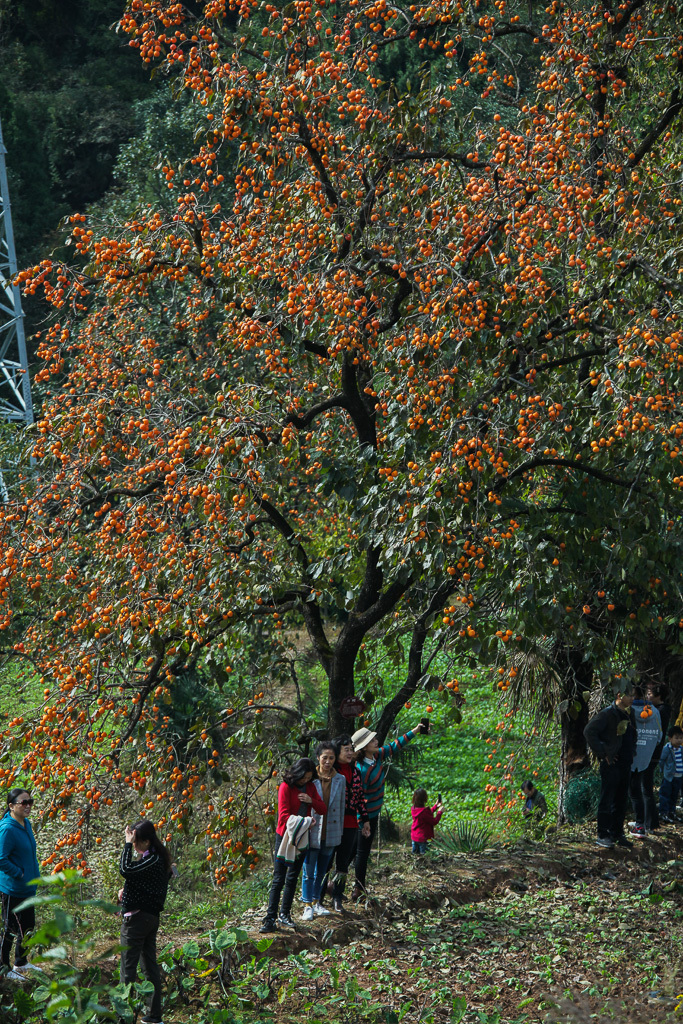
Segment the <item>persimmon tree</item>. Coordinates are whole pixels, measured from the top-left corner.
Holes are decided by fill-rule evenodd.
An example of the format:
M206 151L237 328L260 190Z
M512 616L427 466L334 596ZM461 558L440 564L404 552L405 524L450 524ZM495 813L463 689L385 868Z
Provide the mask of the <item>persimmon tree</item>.
M160 794L179 828L221 756L211 729L224 729L233 742L264 742L275 728L311 730L305 707L288 701L290 628L303 624L328 684L327 729L341 730L343 698L373 690L366 717L382 736L421 684L450 701L449 681L430 672L437 652L487 659L524 639L504 622L524 583L507 571L521 548L562 589L566 494L601 487L596 538L616 515L678 526L681 417L679 145L683 38L675 6L649 2L530 5L446 0L429 5L350 0L212 1L188 10L176 2L132 0L119 26L147 64L159 66L195 103L197 150L186 163L162 168L172 205L142 206L123 223L91 225L85 216L73 218L74 265L48 262L21 275L29 292L44 290L56 318L41 340L43 411L33 449L34 464L2 511L2 628L10 651L33 659L45 682L45 707L39 723L19 723L29 748L22 766L44 787L59 779L58 801L103 790L92 778L121 779L143 791L152 771L173 781ZM164 733L176 678L195 669L214 673L225 694L225 710L197 728L197 756L181 766ZM380 647L403 665L401 685L392 692L372 666ZM399 59L422 67L415 81L396 73ZM212 835L223 838L228 827L218 811Z

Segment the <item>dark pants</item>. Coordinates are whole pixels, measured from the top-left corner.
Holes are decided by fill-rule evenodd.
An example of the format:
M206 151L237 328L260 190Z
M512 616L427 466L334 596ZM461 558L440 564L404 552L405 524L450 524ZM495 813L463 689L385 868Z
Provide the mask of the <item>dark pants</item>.
M270 890L265 923L275 923L280 912L283 916L290 916L298 880L304 861L304 853L299 853L295 861L291 864L279 857L275 856L273 876ZM282 904L280 908L280 899L282 895Z
M676 809L676 805L681 792L682 778L675 778L671 780L662 779L659 794L659 806L660 814L664 816L674 816Z
M23 941L27 934L35 928L35 911L33 907L18 912L14 909L29 897L23 896L15 896L2 892L1 896L2 906L2 929L1 960L3 965L10 967L10 957L12 945L15 935L17 939L15 954L15 967L24 966L27 962L27 956L23 945Z
M333 878L332 894L334 899L341 899L345 888L347 874L351 863L356 853L357 842L359 834L357 827L343 829L341 843L336 849L334 872L330 865L330 873Z
M631 772L630 785L630 794L633 807L636 825L650 831L657 826L653 823L658 820L653 789L653 781L654 769L648 768L644 770Z
M124 985L137 981L137 969L140 961L144 975L154 985L154 991L149 1008L149 1017L155 1020L161 1021L162 988L160 971L156 959L156 938L159 925L159 916L143 911L139 911L131 916L123 918L120 936L122 949L121 960L121 981Z
M652 761L645 771L645 785L649 786L649 790L652 794L651 822L650 826L645 826L651 829L657 829L660 824L660 820L658 806L654 793L654 776L660 761Z
M412 854L426 854L428 849L428 841L416 841L412 840Z
M370 819L370 836L364 837L360 831L358 835L357 850L355 862L355 870L356 884L363 890L365 890L367 867L370 854L377 831L379 819L379 816Z
M598 838L616 840L624 834L624 821L628 802L630 775L630 764L621 762L609 764L604 759L600 764L601 790L597 813L597 826Z

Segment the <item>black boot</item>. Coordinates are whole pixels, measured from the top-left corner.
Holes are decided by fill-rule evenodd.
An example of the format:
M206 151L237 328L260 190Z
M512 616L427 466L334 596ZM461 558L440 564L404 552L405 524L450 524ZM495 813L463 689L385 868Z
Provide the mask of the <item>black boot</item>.
M272 933L277 931L277 925L275 921L267 917L264 920L262 925L259 930L259 933L264 934Z

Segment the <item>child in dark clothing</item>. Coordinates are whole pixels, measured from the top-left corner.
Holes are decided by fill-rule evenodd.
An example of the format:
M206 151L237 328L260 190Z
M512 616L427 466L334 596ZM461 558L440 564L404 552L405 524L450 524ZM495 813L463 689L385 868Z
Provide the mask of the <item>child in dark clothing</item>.
M659 808L661 821L667 824L677 821L676 814L676 805L683 782L683 729L675 725L668 729L668 743L663 747L660 762L662 773L662 779L659 796Z
M444 808L440 798L432 808L426 807L428 794L425 789L421 788L416 790L413 796L411 836L413 854L426 854L429 842L434 836L434 827L440 819Z
M535 817L538 821L547 815L547 802L544 796L535 786L532 780L527 780L522 784L521 788L525 798L525 802L522 813L525 818Z

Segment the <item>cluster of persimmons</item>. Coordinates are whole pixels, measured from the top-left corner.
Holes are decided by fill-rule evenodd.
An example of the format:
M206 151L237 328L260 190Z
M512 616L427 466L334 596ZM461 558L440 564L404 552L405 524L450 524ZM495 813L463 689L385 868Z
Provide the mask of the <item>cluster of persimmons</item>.
M528 5L495 0L394 3L389 0L210 0L199 14L166 0L131 0L119 26L145 62L173 77L195 111L197 147L182 164L161 160L166 202L138 201L125 224L72 217L73 265L48 261L21 274L22 286L49 299L55 318L39 341L41 413L32 442L33 463L0 513L0 629L17 654L31 659L46 689L37 719L8 723L5 740L22 739L6 779L29 776L67 826L55 864L84 862L80 821L124 784L140 793L141 808L170 830L186 828L198 800L211 807L209 856L219 882L256 861L248 813L214 795L211 773L224 757L215 732L231 735L235 722L267 729L283 691L268 691L252 650L285 649L287 622L304 622L334 694L354 691L353 662L379 629L413 637L407 681L386 705L398 711L420 685L429 643L505 652L523 638L502 619L490 626L479 615L478 585L490 585L527 520L506 501L542 506L570 479L600 480L610 498L653 493L656 505L676 500L680 489L682 331L675 245L681 231L679 73L683 36L675 7L666 3L550 2L531 23ZM186 758L169 737L175 681L186 670L214 665L227 675L222 715L210 712ZM561 576L566 546L559 535L547 546L550 570ZM441 684L435 697L450 701L455 689Z

